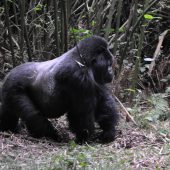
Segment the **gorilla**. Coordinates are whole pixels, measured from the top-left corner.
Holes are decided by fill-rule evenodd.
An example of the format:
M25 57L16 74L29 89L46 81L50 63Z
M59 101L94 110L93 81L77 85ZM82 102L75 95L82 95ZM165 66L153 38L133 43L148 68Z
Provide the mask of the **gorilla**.
M76 142L81 143L88 141L94 132L95 128L95 123L98 123L99 127L101 128L102 132L99 138L102 142L110 142L114 140L115 136L115 127L118 121L118 114L116 108L114 99L105 84L112 81L113 73L112 69L113 61L113 57L109 49L107 42L102 37L96 36L92 36L81 41L73 48L59 57L55 58L55 59L43 62L28 62L20 65L11 70L5 79L2 88L2 100L0 118L0 130L5 131L9 130L13 132L17 131L19 117L25 124L30 134L34 137L48 137L59 142L59 134L47 118L57 118L65 114L66 114L69 124L69 128L76 136Z

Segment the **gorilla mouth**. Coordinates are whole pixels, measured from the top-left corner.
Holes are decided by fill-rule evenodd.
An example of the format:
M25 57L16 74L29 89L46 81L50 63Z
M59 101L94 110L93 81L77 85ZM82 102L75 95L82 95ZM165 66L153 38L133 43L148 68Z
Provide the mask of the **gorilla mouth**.
M113 70L112 66L109 66L108 69L109 74L113 75Z
M114 79L114 74L112 66L109 66L108 68L107 75L106 74L105 78L106 81L104 82L109 83Z

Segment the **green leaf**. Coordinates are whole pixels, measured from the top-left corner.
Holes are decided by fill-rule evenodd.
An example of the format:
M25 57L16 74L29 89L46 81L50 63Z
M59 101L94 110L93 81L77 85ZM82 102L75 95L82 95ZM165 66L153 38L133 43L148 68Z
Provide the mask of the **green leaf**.
M34 7L34 11L41 11L42 9L42 5L41 4L37 4L35 8Z
M91 23L92 26L95 26L96 25L96 21L93 20Z
M80 166L83 167L87 167L88 165L88 163L86 162L80 162Z
M115 30L112 28L106 29L108 28L104 29L103 30L103 31L109 33L113 33Z
M150 20L154 19L154 17L153 16L149 14L145 14L144 17L145 19Z
M119 32L122 32L120 33L125 32L125 27L120 27L119 30Z
M129 89L131 88L127 89L124 90L135 93L136 91L133 89Z
M72 28L70 30L71 33L78 33L79 32L78 29Z

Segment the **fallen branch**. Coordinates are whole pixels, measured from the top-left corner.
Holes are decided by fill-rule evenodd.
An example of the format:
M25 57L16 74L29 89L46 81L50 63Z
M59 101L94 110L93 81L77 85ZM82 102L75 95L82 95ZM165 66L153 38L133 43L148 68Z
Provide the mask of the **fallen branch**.
M155 61L160 54L160 52L162 45L164 39L169 30L165 30L161 35L160 33L159 40L159 41L156 49L153 57L153 60L149 66L149 74L150 76L155 65Z
M120 100L115 96L114 96L116 100L117 100L121 107L125 112L126 116L126 120L130 120L131 121L136 125L137 125L136 121L134 119L130 114L126 108L124 106Z

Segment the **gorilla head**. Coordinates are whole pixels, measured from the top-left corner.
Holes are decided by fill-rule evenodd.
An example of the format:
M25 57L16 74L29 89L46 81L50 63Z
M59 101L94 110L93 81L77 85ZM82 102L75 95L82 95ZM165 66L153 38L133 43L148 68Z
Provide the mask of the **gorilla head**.
M85 40L79 43L78 48L80 49L80 53L85 62L87 67L91 67L92 68L94 77L96 82L100 84L108 83L111 82L113 76L112 67L113 57L108 47L108 45L106 41L102 38L100 38L97 36L93 36L93 37L85 39ZM86 46L86 49L82 48L82 47Z
M113 74L112 71L112 61L113 57L108 48L107 42L102 38L98 36L93 36L78 43L78 45L61 56L55 59L43 62L30 62L20 65L13 69L5 79L2 89L2 101L0 121L0 130L4 131L7 130L15 131L20 117L25 123L29 132L36 137L46 136L59 141L59 137L57 132L48 120L48 118L57 118L66 113L68 119L70 128L76 135L77 142L83 142L87 141L94 131L94 122L98 123L103 131L101 135L101 140L104 142L108 142L113 140L115 135L115 129L118 119L118 115L115 106L114 100L105 85L106 83L111 82Z

